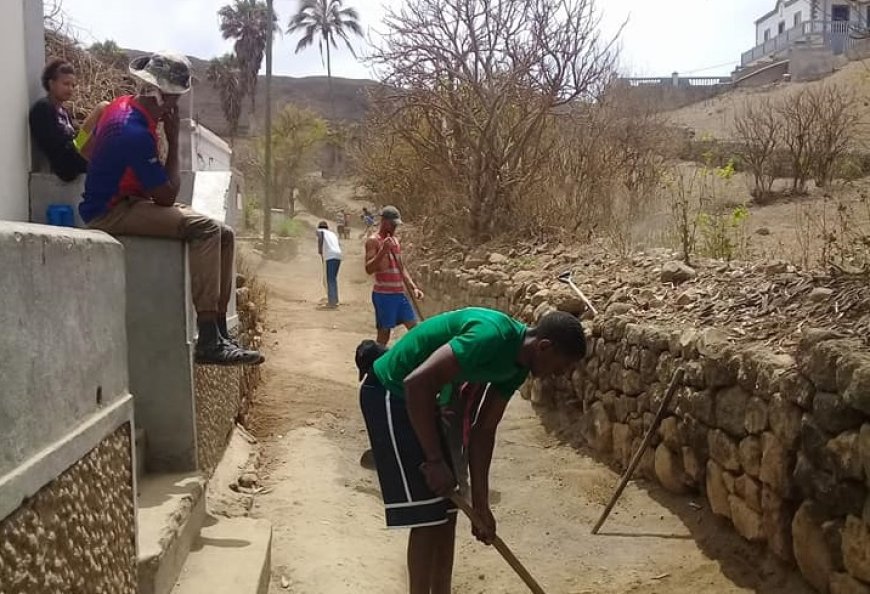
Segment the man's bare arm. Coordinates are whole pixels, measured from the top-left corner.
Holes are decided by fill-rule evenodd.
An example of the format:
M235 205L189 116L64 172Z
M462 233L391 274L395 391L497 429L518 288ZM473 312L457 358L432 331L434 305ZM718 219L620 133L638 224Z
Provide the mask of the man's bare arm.
M383 259L388 253L388 241L381 243L375 237L371 237L366 241L365 248L366 252L365 259L365 270L367 274L373 274L379 270Z

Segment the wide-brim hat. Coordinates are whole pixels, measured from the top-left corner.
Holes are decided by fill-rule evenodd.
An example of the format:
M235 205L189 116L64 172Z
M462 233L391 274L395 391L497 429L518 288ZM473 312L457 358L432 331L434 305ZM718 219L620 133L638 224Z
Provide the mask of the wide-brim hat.
M129 71L132 76L146 83L156 87L165 94L180 95L189 92L191 88L191 63L185 56L167 51L163 51L133 59L129 66Z

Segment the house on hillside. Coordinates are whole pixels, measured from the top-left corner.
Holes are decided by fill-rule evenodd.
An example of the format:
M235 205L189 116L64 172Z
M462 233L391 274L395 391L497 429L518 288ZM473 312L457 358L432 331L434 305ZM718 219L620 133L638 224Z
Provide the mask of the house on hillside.
M755 68L789 59L790 52L796 48L812 48L832 56L842 56L868 28L870 21L870 0L777 0L774 6L755 21L756 37L756 46L742 54L741 68Z

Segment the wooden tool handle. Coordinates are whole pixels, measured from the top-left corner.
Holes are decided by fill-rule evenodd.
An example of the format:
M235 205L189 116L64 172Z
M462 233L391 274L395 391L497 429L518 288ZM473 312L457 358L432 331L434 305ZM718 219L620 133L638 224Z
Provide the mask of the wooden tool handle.
M500 537L495 536L493 543L494 547L522 580L533 594L546 594L544 590L526 568L522 564ZM474 526L481 527L482 522L476 512L460 494L456 493L450 496L450 500L466 515Z

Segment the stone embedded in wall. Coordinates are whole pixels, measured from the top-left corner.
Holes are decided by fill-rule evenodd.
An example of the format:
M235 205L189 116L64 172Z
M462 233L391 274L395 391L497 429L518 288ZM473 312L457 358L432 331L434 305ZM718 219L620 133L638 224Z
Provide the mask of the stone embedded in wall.
M870 353L863 350L855 350L844 353L839 360L836 374L837 392L842 393L846 392L855 377L855 372L862 368L870 368Z
M730 386L736 383L740 366L740 360L729 347L725 346L718 350L708 349L708 354L703 357L702 361L703 369L704 387L717 388Z
M30 594L62 592L136 594L136 550L135 499L133 491L132 446L129 424L125 424L105 439L85 456L40 490L13 513L0 521L0 589L5 594Z
M768 406L765 401L757 397L751 397L747 404L745 420L744 424L745 428L748 433L757 435L762 433L768 428Z
M829 590L830 594L870 594L870 585L860 582L846 573L835 573L831 575Z
M862 463L867 481L870 482L870 423L866 423L862 425L859 434L859 444L858 442L859 453Z
M757 512L762 512L761 496L762 490L762 484L747 474L744 474L736 478L735 485L735 491L738 496L743 499L748 506Z
M697 390L702 390L706 387L706 383L704 375L704 368L700 361L690 361L683 363L682 367L685 371L684 380L685 385L686 385Z
M830 433L834 434L860 427L862 420L862 415L856 412L838 393L820 392L815 395L813 403L813 414L816 421L822 428Z
M799 509L795 515L792 525L794 552L795 559L802 574L809 583L820 592L827 592L831 575L834 571L834 563L822 525L825 516L818 510L818 505L810 501L806 501Z
M729 493L725 483L722 467L717 464L714 460L709 460L707 464L706 479L706 494L711 506L711 509L715 514L729 518L731 517L731 511L730 504L728 499Z
M793 449L800 434L803 411L800 407L788 401L778 394L774 394L770 399L769 412L769 422L772 431L786 448Z
M587 414L582 417L580 423L580 431L584 438L595 450L603 453L607 453L611 451L612 443L612 424L602 402L596 402L592 406Z
M760 473L762 454L762 443L760 438L756 436L748 436L741 441L739 445L739 454L740 464L747 474L755 478L759 477Z
M658 433L665 445L677 452L681 446L680 437L680 430L677 417L672 417L674 416L663 419L659 427Z
M789 498L792 490L792 470L794 466L794 454L784 447L777 437L772 432L765 432L762 437L762 458L760 474L760 479L772 488L780 497Z
M806 341L802 341L798 354L798 363L801 371L815 386L817 390L828 392L837 392L837 371L840 359L852 352L859 352L863 350L863 344L857 340L823 340L809 346Z
M685 387L680 390L676 402L682 413L691 415L696 419L708 426L715 426L714 405L714 399L710 390L698 391Z
M665 489L673 493L679 494L683 494L687 492L687 480L680 455L675 453L663 443L655 449L655 473L658 480Z
M705 479L705 465L703 461L699 459L694 449L684 445L681 449L684 469L686 473L693 485L700 485L704 483Z
M658 355L652 350L644 348L640 352L640 364L639 369L642 380L645 384L653 382L658 379L657 370L659 359Z
M614 404L614 412L616 420L621 423L626 423L630 415L637 412L637 399L626 396L615 397Z
M796 370L786 371L780 378L779 387L779 393L789 401L799 406L805 410L811 410L815 392L814 385Z
M632 449L633 437L630 427L622 423L614 423L612 428L613 448L613 457L623 468L627 467L633 453Z
M859 481L864 481L864 471L859 448L859 431L851 431L840 435L830 440L825 446L830 455L833 465L834 475L836 480L852 479Z
M793 503L779 497L768 485L763 485L761 498L764 530L769 549L779 558L787 562L793 561L794 557L792 538L792 521L795 509Z
M238 368L203 365L194 365L194 372L196 404L197 439L197 448L200 468L210 474L221 459L240 409L240 373Z
M866 583L870 583L870 527L857 517L849 516L846 520L842 536L842 547L845 566L850 575Z
M739 451L737 444L725 433L717 428L708 433L708 444L710 457L725 469L735 471L740 471Z
M749 397L745 391L738 386L733 386L718 391L714 397L714 405L715 425L719 428L724 430L730 435L737 438L742 438L746 435L745 422L745 414Z
M744 500L737 496L731 495L728 499L731 512L731 518L737 532L746 539L752 542L762 542L766 539L762 521L762 515L748 505Z
M862 367L855 371L848 388L844 391L843 396L844 401L851 407L864 413L870 416L870 365Z
M803 453L799 453L794 472L794 482L805 499L814 499L824 503L826 511L835 516L843 516L848 514L861 515L867 494L867 490L863 483L849 480L836 480L832 473L813 466L809 459Z

